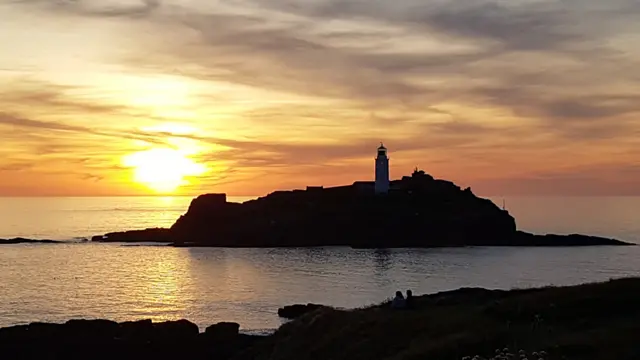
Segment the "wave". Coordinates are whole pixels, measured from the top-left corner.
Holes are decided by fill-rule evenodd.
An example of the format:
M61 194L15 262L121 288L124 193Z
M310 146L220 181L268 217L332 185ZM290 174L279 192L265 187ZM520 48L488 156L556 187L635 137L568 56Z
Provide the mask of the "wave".
M273 334L274 334L277 329L273 328L275 329L242 329L241 328L240 333L247 335L265 336L269 336Z

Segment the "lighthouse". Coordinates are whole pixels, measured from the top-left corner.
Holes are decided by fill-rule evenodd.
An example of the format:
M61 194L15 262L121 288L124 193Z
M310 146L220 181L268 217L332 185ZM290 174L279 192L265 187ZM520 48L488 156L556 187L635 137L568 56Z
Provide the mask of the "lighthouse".
M387 194L389 190L389 159L387 155L387 148L381 143L380 147L377 150L377 156L375 160L375 194Z

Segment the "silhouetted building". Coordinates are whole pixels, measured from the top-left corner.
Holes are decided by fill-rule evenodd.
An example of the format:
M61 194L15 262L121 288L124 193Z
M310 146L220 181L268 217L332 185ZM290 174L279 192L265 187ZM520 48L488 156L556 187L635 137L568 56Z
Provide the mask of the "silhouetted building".
M387 155L387 147L386 149L382 143L377 150L377 156L375 162L375 194L387 194L389 191L389 159Z

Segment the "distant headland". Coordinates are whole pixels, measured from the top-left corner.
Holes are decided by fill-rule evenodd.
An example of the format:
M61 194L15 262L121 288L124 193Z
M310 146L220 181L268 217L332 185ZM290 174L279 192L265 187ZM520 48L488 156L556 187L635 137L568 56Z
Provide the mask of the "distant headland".
M357 181L350 185L327 188L321 187L308 187L304 190L277 191L263 197L243 203L228 203L225 194L208 194L199 196L192 201L186 214L182 215L169 229L148 229L112 233L92 237L93 242L164 242L179 246L244 247L291 247L346 246L358 248L493 246L576 246L599 245L632 245L618 240L582 235L535 235L517 230L515 220L507 211L496 206L492 201L475 196L470 188L462 189L449 181L436 179L417 168L411 175L394 181L389 181L389 160L386 149L382 144L377 150L375 162L375 181Z

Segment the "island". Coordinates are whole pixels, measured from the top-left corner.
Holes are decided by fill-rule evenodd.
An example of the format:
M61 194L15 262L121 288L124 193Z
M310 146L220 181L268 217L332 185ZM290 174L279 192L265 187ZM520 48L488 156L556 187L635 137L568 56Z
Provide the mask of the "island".
M346 246L356 248L406 248L484 246L561 246L632 245L618 240L584 235L535 235L517 230L515 219L504 209L498 207L490 200L477 197L470 188L463 189L449 181L437 179L417 168L412 174L397 180L379 183L387 174L377 172L376 181L357 181L350 185L327 188L310 186L303 190L277 191L260 198L242 203L228 202L225 194L205 194L194 199L185 213L171 227L111 233L92 237L93 242L151 242L166 243L177 246L238 247L309 247Z

